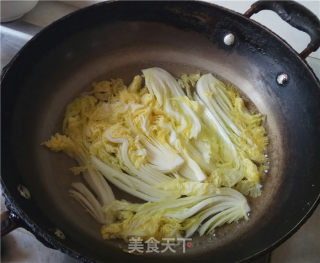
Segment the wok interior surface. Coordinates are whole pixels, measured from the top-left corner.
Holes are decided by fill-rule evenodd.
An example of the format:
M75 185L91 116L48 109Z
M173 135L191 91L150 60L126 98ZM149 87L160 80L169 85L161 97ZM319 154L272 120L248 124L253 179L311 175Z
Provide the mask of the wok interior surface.
M212 27L201 32L194 29L206 26L187 20L178 26L167 22L118 19L110 22L107 18L83 28L66 29L70 34L63 33L63 27L57 25L50 38L46 40L40 36L38 40L39 46L22 53L15 70L20 74L15 80L9 70L4 86L16 87L20 92L7 91L7 105L13 109L8 113L5 136L8 142L6 169L18 177L6 187L15 189L15 182L20 180L30 190L33 203L38 208L32 208L32 214L39 215L37 224L41 224L42 218L49 219L51 225L46 230L53 234L55 227L62 230L67 238L61 242L87 257L102 261L113 260L120 257L139 262L150 257L164 257L175 260L215 259L219 262L239 260L262 251L280 239L301 220L317 198L320 182L314 173L319 165L315 160L320 144L316 136L319 131L319 87L314 77L302 63L289 52L285 46L275 39L279 45L279 53L287 52L293 58L274 56L271 46L261 53L257 48L250 38L244 44L241 26L249 22L233 14L223 15L224 11L213 8L211 14L199 12L193 18L202 21L211 17L206 23ZM162 67L177 77L182 73L209 72L233 84L244 94L257 110L266 116L266 127L270 141L268 152L271 167L263 182L262 197L250 200L251 210L250 220L228 225L218 230L216 237L193 237L192 246L186 253L149 255L137 257L125 254L128 245L119 240L101 240L100 226L68 195L71 182L80 181L81 177L73 175L68 169L76 164L63 153L54 153L39 145L61 129L66 104L82 92L89 89L92 81L121 77L127 85L134 75L141 73L141 69L154 66ZM224 47L219 37L228 27L235 31L237 41L233 47ZM290 81L286 87L279 87L275 81L278 73L284 71L290 75ZM235 26L228 20L224 27L218 21L229 16L242 20ZM132 200L128 195L113 188L117 197ZM32 58L37 53L35 62L29 67L22 59ZM192 6L202 7L191 2L188 11L192 17ZM100 6L106 13L110 11L105 4ZM76 22L69 17L69 27ZM167 6L178 6L185 12L179 4L172 3ZM2 180L9 180L6 172ZM119 14L116 7L113 14ZM103 12L94 9L90 12ZM63 41L58 38L64 36Z

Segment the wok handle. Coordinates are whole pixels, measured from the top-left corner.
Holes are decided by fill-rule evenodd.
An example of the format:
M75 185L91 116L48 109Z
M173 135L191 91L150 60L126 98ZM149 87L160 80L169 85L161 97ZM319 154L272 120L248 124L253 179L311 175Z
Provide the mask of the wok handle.
M263 10L269 10L273 11L278 14L281 18L295 28L302 31L307 33L310 36L311 40L307 47L299 55L304 59L309 56L309 54L315 51L319 48L320 44L320 22L316 15L315 15L308 9L302 5L296 2L292 1L257 1L248 9L244 15L245 17L250 18L254 14L259 12Z
M19 227L22 227L23 225L22 221L13 213L9 211L6 211L1 213L1 237L9 233Z
M41 237L34 234L32 230L30 230L22 220L13 212L9 210L8 211L2 212L0 216L1 216L1 237L2 237L8 234L17 228L21 227L31 232L35 237L38 240L44 245L49 248L54 249L58 249L50 243L49 243L44 239Z

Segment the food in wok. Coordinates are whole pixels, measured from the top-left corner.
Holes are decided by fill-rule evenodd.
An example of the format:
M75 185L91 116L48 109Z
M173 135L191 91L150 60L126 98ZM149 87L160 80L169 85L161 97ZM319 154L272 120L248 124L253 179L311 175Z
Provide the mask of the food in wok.
M102 225L101 232L104 239L121 238L128 242L130 237L151 238L190 237L197 231L200 235L213 234L217 227L243 219L247 219L250 208L247 198L255 198L261 195L262 180L268 168L267 151L268 140L263 125L264 115L248 110L243 99L233 86L217 79L211 74L184 74L177 80L168 72L160 68L142 69L142 75L135 76L129 86L125 85L121 79L94 82L90 91L83 93L72 101L67 107L63 123L62 132L54 135L44 145L54 151L62 151L77 161L78 165L70 169L73 173L83 177L86 183L74 182L69 193ZM110 184L144 201L143 203L116 200Z

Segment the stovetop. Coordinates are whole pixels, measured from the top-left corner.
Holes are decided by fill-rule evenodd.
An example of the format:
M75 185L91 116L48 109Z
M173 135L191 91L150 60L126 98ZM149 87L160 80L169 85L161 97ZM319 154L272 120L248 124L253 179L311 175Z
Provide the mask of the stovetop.
M89 1L73 2L71 1L66 4L62 2L51 2L47 1L38 3L35 9L18 21L2 24L0 25L1 33L1 70L28 40L45 26L57 19L77 9L81 6L87 5ZM319 206L306 224L292 237L279 247L272 252L271 257L268 255L253 262L254 263L264 263L268 262L275 263L289 263L300 262L315 263L320 261L320 252L319 248L320 238L320 208ZM46 247L36 240L31 233L23 229L17 229L5 237L1 243L2 251L1 256L2 262L60 262L70 263L78 261L58 251ZM312 68L316 75L320 78L320 59L310 57L306 60ZM1 212L5 210L4 201L1 197Z

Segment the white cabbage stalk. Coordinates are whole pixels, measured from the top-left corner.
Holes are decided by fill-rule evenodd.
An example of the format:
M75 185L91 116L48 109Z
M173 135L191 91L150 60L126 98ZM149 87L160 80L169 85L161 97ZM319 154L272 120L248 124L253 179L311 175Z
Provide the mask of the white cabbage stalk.
M82 205L98 222L103 223L101 224L106 223L106 222L103 210L102 211L102 206L99 202L85 185L81 183L74 183L73 182L72 187L69 191L70 195Z
M241 164L240 157L234 144L231 138L231 133L230 129L234 129L237 133L238 130L233 123L223 112L219 107L217 102L215 101L216 97L212 98L208 95L212 89L211 90L211 86L214 85L214 77L210 74L206 74L201 77L198 81L196 86L196 90L197 94L194 95L195 99L201 103L205 106L204 113L204 117L207 122L212 124L213 127L215 127L218 133L225 143L226 149L228 149L232 152L233 156L234 166L234 170L233 174L236 175L233 185L228 186L232 186L242 179L244 175L243 173L243 169ZM224 107L231 107L227 104L224 104ZM220 103L222 104L222 99L220 99Z
M184 163L184 159L175 151L168 145L164 145L154 140L148 140L144 138L143 137L142 142L143 144L147 150L147 159L151 166L152 167L156 170L160 171L164 173L174 172L175 171Z
M184 100L176 100L176 103L179 105L181 113L174 110L171 104L170 98L182 97L186 97L183 91L174 77L166 71L160 68L151 68L143 70L143 73L145 77L146 85L150 93L155 95L159 104L164 106L167 113L172 116L178 121L180 121L182 127L187 129L187 122L191 128L189 139L196 138L201 130L201 121L194 111L188 106ZM206 176L198 164L189 153L176 147L176 148L186 161L178 172L182 176L190 180L197 181L202 181L206 179ZM171 139L171 143L176 146L174 139ZM184 131L180 129L178 132Z
M210 112L219 117L218 120L222 126L222 123L230 129L225 130L229 133L233 132L240 137L240 132L236 126L231 119L230 113L232 108L231 103L227 97L224 94L218 87L221 86L221 82L215 78L214 78L212 74L206 74L201 76L197 83L197 92L201 99L205 104L210 111ZM212 93L212 97L211 99L210 93Z
M198 181L200 182L206 179L206 175L205 174L197 163L197 162L193 160L190 156L187 151L183 150L182 155L186 161L184 165L183 164L180 170L179 168L178 174L192 181Z
M108 180L122 190L139 198L146 201L156 202L167 199L172 199L177 198L181 195L175 194L172 190L172 192L165 191L158 189L155 185L151 185L146 183L139 178L136 178L127 174L117 170L109 166L97 158L92 155L92 162L93 166L103 174L107 180Z
M222 188L220 193L221 197L219 198L211 199L210 205L206 206L206 209L202 210L195 218L196 219L186 230L186 236L189 237L198 229L200 235L206 234L212 234L217 227L222 225L226 223L230 223L239 220L243 218L248 219L247 215L250 211L250 208L245 197L241 194L235 190L230 188ZM203 223L206 219L207 221Z
M149 184L153 184L160 183L171 179L167 176L159 169L155 169L155 165L153 164L142 165L139 169L134 166L130 160L128 154L128 141L124 138L114 138L109 135L109 130L106 133L106 138L113 143L117 143L121 144L120 148L121 156L123 162L128 169L128 172L136 176L142 180ZM174 161L167 166L165 162L158 164L163 166L163 170L169 169L170 170L175 170L179 166L180 166L183 160L180 156L172 152L167 151L162 151L163 155L167 154L173 158L169 161ZM164 161L166 161L166 157L164 157Z
M103 223L109 222L101 211L103 206L110 205L115 199L113 192L107 181L103 177L98 171L89 165L89 161L87 156L84 151L80 148L76 148L72 142L72 147L69 147L73 150L68 154L73 156L77 160L79 165L86 168L83 172L83 177L86 182L90 187L97 197L97 199L84 184L80 183L73 183L72 187L69 191L70 195L82 205L98 222Z
M111 188L107 182L99 172L94 169L90 167L88 167L87 171L83 171L83 176L85 180L97 196L99 202L103 205L107 204L115 200L115 198Z
M173 109L170 99L176 97L187 97L183 91L176 80L171 74L164 70L156 67L143 70L142 71L145 77L146 85L150 93L155 95L159 104L165 106L165 109L169 115L172 115L179 123L180 121L183 128L181 131L186 128L188 122L192 125L191 130L189 138L196 138L201 130L201 125L199 119L192 109L182 100L177 101L178 106L179 105L181 113Z

